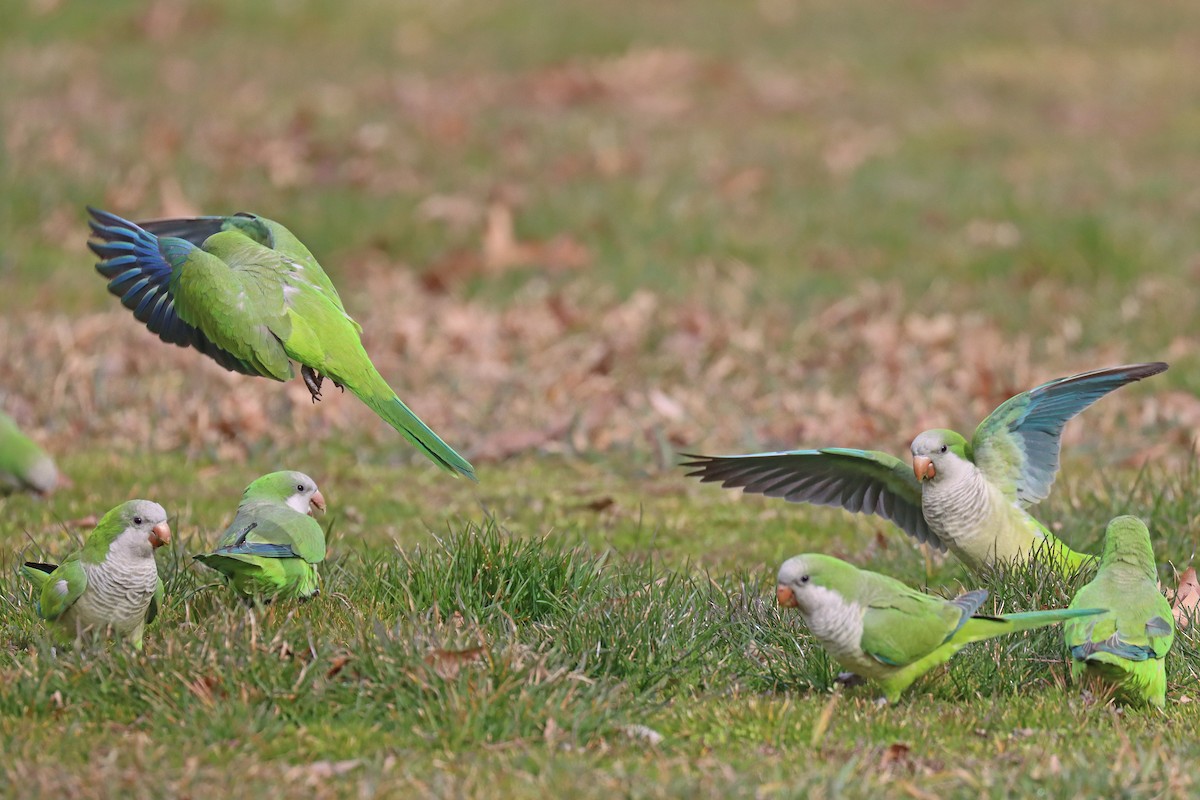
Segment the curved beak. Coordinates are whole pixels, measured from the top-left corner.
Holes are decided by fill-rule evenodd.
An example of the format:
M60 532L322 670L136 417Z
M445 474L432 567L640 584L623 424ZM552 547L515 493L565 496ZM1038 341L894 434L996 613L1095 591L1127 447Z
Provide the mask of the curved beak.
M320 491L316 490L310 499L310 505L315 507L324 514L326 508L326 504L325 499Z
M915 476L919 482L935 477L936 470L931 459L925 456L913 456L913 468Z
M780 585L777 588L777 601L780 607L787 607L791 608L798 607L798 603L792 590L786 586Z
M159 523L152 527L149 539L151 546L156 549L168 543L171 537L171 532L168 523L164 521Z

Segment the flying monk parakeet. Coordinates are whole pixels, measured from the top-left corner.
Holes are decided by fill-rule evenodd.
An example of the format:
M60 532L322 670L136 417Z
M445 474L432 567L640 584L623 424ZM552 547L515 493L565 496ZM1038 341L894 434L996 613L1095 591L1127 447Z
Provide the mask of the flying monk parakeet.
M814 638L844 667L860 677L881 683L887 701L894 702L913 681L950 658L968 644L1002 635L1037 628L1069 619L1103 613L1101 609L1082 609L1039 611L992 616L974 615L989 593L985 590L971 591L951 600L924 594L892 578L855 567L839 559L819 554L806 554L787 559L778 572L777 600L780 606L798 608Z
M360 342L361 326L348 315L332 282L309 250L282 224L251 214L174 219L135 223L89 207L94 237L88 246L102 259L95 267L109 281L108 288L152 332L168 343L195 348L229 370L283 381L295 378L295 361L314 401L320 398L324 377L348 389L439 466L475 480L474 468L405 406L377 371Z
M324 511L325 499L310 476L294 471L281 471L262 476L250 484L245 491L233 521L223 534L213 552L194 557L207 566L222 573L237 592L248 598L270 599L307 598L319 593L318 565L326 555L326 544L323 529L310 515L312 506Z
M59 476L53 460L36 444L20 431L15 422L4 413L0 411L0 496L19 491L31 491L43 495L51 494L59 483Z
M1058 469L1062 429L1066 422L1106 394L1126 384L1166 371L1167 365L1161 362L1106 368L1051 381L1005 401L979 425L970 441L952 430L938 429L924 431L911 444L911 465L885 452L836 447L730 456L694 456L682 466L697 468L689 476L791 501L837 506L852 512L874 513L891 521L915 539L943 551L950 550L974 572L998 564L1038 559L1052 564L1066 576L1093 562L1096 557L1074 552L1025 510L1048 495Z
M1069 608L1102 607L1109 610L1103 615L1068 621L1064 627L1064 636L1072 661L1072 677L1077 680L1085 676L1095 676L1115 686L1120 698L1134 704L1148 703L1161 708L1165 703L1166 683L1165 658L1173 643L1175 632L1175 620L1169 603L1158 588L1156 565L1147 527L1139 518L1122 515L1112 520L1107 528L1098 571L1094 579L1080 589Z
M25 562L19 571L35 586L36 611L41 618L56 623L62 633L77 638L90 632L110 632L129 638L137 650L142 648L144 626L155 618L162 603L164 590L154 558L154 550L170 541L170 530L163 506L147 500L131 500L109 510L89 535L82 550L68 556L60 565Z

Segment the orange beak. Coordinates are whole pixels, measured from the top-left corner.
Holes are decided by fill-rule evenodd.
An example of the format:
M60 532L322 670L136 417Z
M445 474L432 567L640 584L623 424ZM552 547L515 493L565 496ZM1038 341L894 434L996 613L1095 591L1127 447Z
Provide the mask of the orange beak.
M156 549L168 543L171 537L171 532L168 524L164 521L159 523L152 527L149 539L150 544Z
M777 588L777 601L779 606L793 608L798 607L798 603L792 590L786 586L780 585Z
M913 456L913 468L915 476L919 482L935 477L936 470L931 459L924 456Z
M324 514L326 508L326 503L324 497L318 489L310 499L310 504L315 507Z

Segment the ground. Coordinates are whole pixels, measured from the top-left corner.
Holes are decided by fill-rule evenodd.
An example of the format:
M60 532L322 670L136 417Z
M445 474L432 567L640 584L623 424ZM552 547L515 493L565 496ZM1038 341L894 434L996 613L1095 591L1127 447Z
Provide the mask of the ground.
M905 453L913 434L933 425L968 431L1005 397L1049 379L1120 362L1168 360L1171 371L1106 397L1066 429L1063 472L1036 514L1078 549L1096 550L1107 519L1122 512L1148 519L1167 588L1196 552L1197 360L1200 162L1195 156L1200 10L1190 4L1042 3L693 2L240 2L15 0L4 6L0 239L0 404L55 456L74 484L49 498L0 499L0 741L4 792L14 796L208 796L221 791L270 797L419 796L1190 796L1200 755L1196 640L1183 631L1168 662L1169 702L1164 713L1122 709L1068 682L1057 629L973 646L884 709L868 688L833 689L834 666L772 598L777 564L800 551L826 551L946 595L979 583L953 560L930 557L885 522L728 492L684 477L677 455L836 444ZM479 468L478 486L437 471L351 396L328 390L315 407L299 379L288 384L227 373L197 353L160 344L106 293L85 244L87 204L135 218L251 210L282 221L309 243L338 286L376 364L406 402ZM104 647L52 648L15 568L22 558L61 558L87 534L90 517L137 495L166 505L177 538L159 558L169 597L140 654ZM283 466L311 473L330 502L324 593L310 603L246 610L189 558L218 536L250 479ZM1019 574L994 584L989 612L1065 604L1079 583Z

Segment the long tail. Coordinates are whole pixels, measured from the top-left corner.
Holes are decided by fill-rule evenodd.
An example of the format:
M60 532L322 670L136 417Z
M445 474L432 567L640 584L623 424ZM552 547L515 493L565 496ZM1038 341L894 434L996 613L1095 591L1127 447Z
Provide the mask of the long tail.
M895 702L903 691L923 674L947 661L967 644L1003 635L1041 627L1077 617L1106 613L1106 609L1065 609L1017 613L995 617L979 616L971 617L940 646L919 660L907 665L881 681L887 698L891 702Z
M340 381L376 413L439 466L453 473L457 473L477 482L474 467L445 442L401 401L372 365L365 381Z
M1107 609L1065 609L1014 613L995 617L981 616L972 617L946 642L960 647L967 644L1003 635L1042 627L1078 617L1107 613Z
M30 581L39 592L49 579L50 574L57 568L57 565L38 562L25 562L19 568L20 574Z

